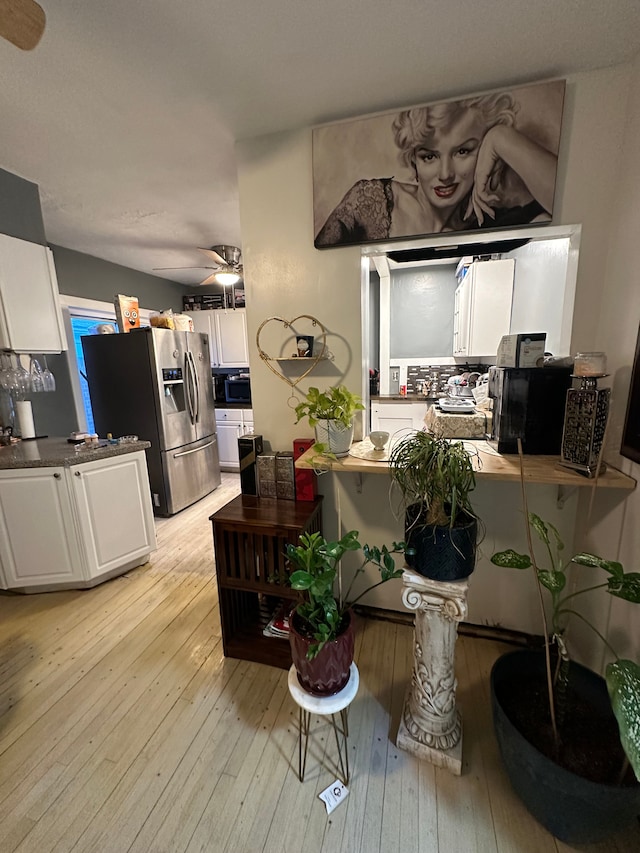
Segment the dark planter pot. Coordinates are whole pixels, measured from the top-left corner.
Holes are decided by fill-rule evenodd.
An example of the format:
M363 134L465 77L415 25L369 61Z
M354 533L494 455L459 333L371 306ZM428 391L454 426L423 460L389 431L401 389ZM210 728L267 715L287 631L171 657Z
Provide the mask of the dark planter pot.
M407 508L405 516L405 539L407 546L415 549L415 554L405 557L408 566L419 574L437 581L457 581L468 577L475 567L478 519L465 513L459 516L461 522L452 528L425 524L420 517L420 505L414 504Z
M354 632L352 612L345 614L348 624L343 632L333 641L326 643L317 656L309 661L306 656L308 649L313 641L304 636L300 631L302 621L294 609L292 616L289 635L292 657L298 675L298 679L303 688L315 696L327 696L337 693L345 687L349 679L350 669L354 654Z
M513 788L530 812L546 829L563 842L573 844L593 843L603 840L633 821L640 812L640 784L633 787L620 787L594 782L584 778L558 765L538 750L521 734L508 717L501 703L501 698L508 694L514 678L536 677L545 672L544 653L532 650L518 650L504 655L495 662L491 674L491 696L495 731L503 761ZM571 663L570 683L593 707L599 718L612 714L604 680L594 672L576 663ZM594 719L594 729L599 724Z

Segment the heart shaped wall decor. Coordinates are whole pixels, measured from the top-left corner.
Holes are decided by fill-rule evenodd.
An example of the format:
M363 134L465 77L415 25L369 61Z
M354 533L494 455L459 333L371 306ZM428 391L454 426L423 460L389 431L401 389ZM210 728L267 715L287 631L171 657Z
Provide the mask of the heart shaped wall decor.
M319 362L325 357L327 331L321 322L311 315L302 314L290 320L279 317L270 317L263 321L256 332L256 343L260 357L274 374L293 388L303 379L312 372ZM290 329L295 333L294 324L301 319L310 320L313 327L318 327L323 331L315 338L322 343L316 354L311 357L295 358L272 357L263 350L260 344L260 334L269 323L280 323L285 330ZM297 361L304 362L306 368L295 378L291 379L278 370L273 364L281 362L293 363Z

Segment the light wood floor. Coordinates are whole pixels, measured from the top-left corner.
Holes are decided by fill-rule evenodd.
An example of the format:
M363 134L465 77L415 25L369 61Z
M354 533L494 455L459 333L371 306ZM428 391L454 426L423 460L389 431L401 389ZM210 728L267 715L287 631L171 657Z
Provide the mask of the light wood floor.
M459 696L464 718L464 766L463 776L453 776L398 750L393 745L411 665L412 629L385 621L361 620L356 649L362 685L350 713L352 775L349 798L328 818L318 793L335 779L320 763L335 759L328 731L316 723L306 780L302 785L296 775L296 713L288 693L284 670L222 658L209 515L238 492L238 476L224 475L223 485L212 495L170 520L158 520L159 547L151 563L92 590L21 596L0 594L0 852L165 853L565 853L572 849L590 850L590 853L631 853L640 850L640 833L636 826L609 843L574 849L553 840L529 815L511 792L499 759L490 721L488 674L494 658L506 647L493 641L460 637L457 650Z

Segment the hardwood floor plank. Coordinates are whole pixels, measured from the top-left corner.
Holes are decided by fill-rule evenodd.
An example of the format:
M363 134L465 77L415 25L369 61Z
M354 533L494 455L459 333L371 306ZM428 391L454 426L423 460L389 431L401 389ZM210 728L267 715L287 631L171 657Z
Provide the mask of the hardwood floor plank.
M427 842L420 846L421 832L419 805L419 760L395 746L398 727L404 705L405 696L411 680L413 661L413 631L398 625L394 663L393 680L393 687L392 727L389 748L398 756L400 783L400 805L397 809L393 807L385 792L385 801L383 819L382 848L386 850L387 826L389 812L399 821L399 840L398 849L409 852L424 849L431 849ZM424 823L427 831L421 834L428 837L429 824Z
M120 763L120 780L102 801L90 824L78 838L79 847L87 853L102 853L116 833L123 850L129 850L146 816L150 814L181 759L196 737L207 737L220 721L223 727L232 725L238 704L249 702L256 675L249 668L233 693L233 684L216 700L214 707L193 704L180 697L133 761L127 756Z
M181 601L177 600L173 586L173 595L166 595L160 605L143 619L135 620L137 628L135 642L127 631L119 634L118 639L92 649L89 658L82 656L70 667L71 676L68 684L59 675L50 688L56 691L48 695L40 691L22 704L20 716L5 732L1 742L4 748L0 765L0 790L4 790L4 782L11 783L38 763L44 750L48 751L67 733L80 723L86 711L87 703L92 706L99 702L108 701L116 683L157 635L165 629L196 596L189 590ZM25 766L22 745L16 742L23 736L33 745L40 744L42 752L32 751L30 761Z
M362 849L369 850L373 852L381 849L383 809L387 795L399 812L400 800L400 788L398 782L398 768L396 751L388 749L390 738L391 710L393 681L389 679L389 673L393 673L396 627L393 623L381 622L372 622L372 630L381 633L382 654L378 660L379 665L371 670L369 686L374 704L373 734L369 759L369 777L364 808L369 818L363 822L363 830L360 844ZM399 824L397 820L387 821L385 842L392 845L383 849L397 849L399 842Z
M210 800L211 793L212 774L224 775L233 790L240 767L257 742L259 756L270 733L272 723L280 708L284 694L280 685L281 671L268 667L252 666L256 671L248 703L234 708L220 722L208 737L205 726L183 758L130 849L130 853L147 851L151 846L157 849L186 849ZM222 844L222 828L219 822L215 826L214 836ZM229 813L234 812L227 795L224 800Z

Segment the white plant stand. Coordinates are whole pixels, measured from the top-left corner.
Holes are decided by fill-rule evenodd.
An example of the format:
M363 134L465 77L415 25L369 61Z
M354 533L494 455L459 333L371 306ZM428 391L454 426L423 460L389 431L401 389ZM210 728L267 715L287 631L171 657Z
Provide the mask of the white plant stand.
M406 568L403 573L403 604L415 613L414 665L411 682L408 688L397 738L397 746L437 766L446 768L458 776L462 773L462 718L456 703L455 651L458 623L464 619L467 613L468 580L453 582L440 582L429 579Z

